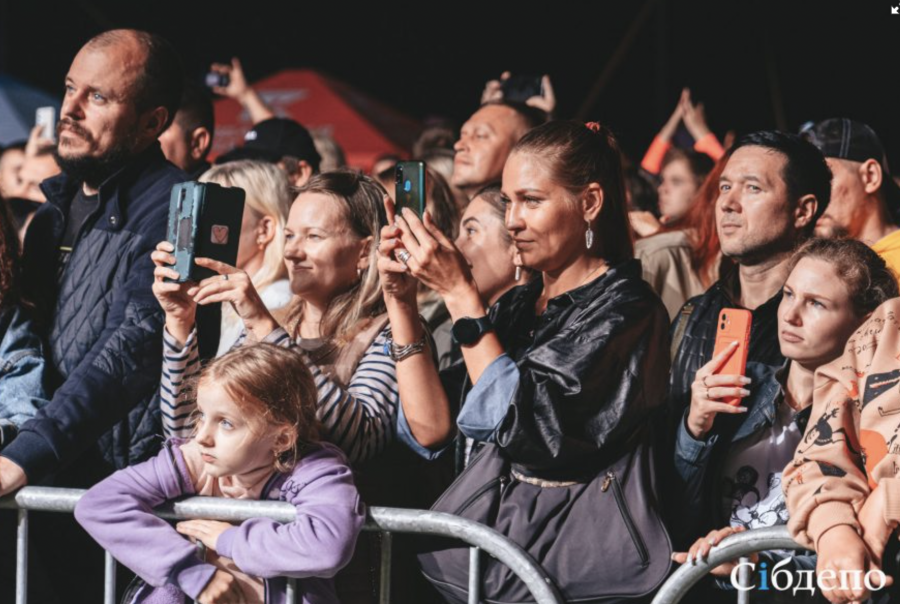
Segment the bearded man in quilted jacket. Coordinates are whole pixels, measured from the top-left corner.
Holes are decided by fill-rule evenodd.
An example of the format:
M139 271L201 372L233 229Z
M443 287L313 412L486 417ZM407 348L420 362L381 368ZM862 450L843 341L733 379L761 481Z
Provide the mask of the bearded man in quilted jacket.
M164 158L157 139L173 120L180 98L184 78L178 57L171 45L158 36L134 30L112 30L94 37L78 52L66 76L58 133L57 160L64 173L41 183L48 201L35 215L26 236L23 269L27 297L36 304L48 340L54 395L33 420L28 421L0 457L0 495L32 483L87 487L114 470L143 459L158 451L158 412L152 404L161 373L161 336L163 316L151 290L153 268L149 255L157 242L165 238L171 186L189 178Z

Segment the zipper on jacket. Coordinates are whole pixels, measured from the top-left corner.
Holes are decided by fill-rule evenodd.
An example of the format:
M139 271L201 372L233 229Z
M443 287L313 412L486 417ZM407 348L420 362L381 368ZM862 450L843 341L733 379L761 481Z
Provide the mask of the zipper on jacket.
M505 476L498 476L482 486L463 502L455 512L456 515L460 515L480 498L498 485L499 485L502 492L509 479Z
M621 485L614 472L608 471L601 485L601 492L607 492L610 486L612 486L613 494L625 525L637 550L643 568L649 566L649 555L626 504L624 494L621 489Z

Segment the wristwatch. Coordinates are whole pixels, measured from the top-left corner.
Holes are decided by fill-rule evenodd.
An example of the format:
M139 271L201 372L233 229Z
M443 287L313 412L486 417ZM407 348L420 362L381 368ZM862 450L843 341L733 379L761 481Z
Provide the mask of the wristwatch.
M484 316L479 318L463 317L454 322L452 326L451 333L454 340L459 344L463 346L469 346L477 343L486 332L493 330L493 324L488 316Z

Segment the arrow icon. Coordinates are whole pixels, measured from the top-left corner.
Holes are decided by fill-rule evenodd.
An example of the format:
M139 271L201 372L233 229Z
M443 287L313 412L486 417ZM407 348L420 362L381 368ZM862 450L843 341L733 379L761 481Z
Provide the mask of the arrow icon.
M900 7L891 7L891 14L896 15L900 14Z

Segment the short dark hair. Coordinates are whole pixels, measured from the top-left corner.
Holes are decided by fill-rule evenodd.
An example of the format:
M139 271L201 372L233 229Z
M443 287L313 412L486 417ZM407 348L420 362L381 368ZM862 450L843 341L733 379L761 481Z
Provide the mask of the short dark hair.
M758 146L773 150L785 156L786 161L782 174L790 199L796 201L805 195L812 194L818 202L815 216L805 231L810 235L817 221L824 213L830 200L832 174L821 152L811 143L798 135L777 131L760 131L740 136L728 152L729 158L739 147Z
M549 115L544 111L521 102L505 100L499 100L486 102L481 107L493 105L506 107L512 109L519 117L529 130L546 123L549 121Z
M180 126L187 132L192 132L198 128L203 127L214 137L215 123L213 101L206 88L190 80L185 80L176 118Z
M177 52L170 42L159 35L138 30L128 29L118 29L101 33L90 40L87 45L101 48L124 42L129 39L135 41L145 50L146 54L143 70L138 74L135 83L134 100L139 113L161 106L168 110L168 121L162 125L161 133L171 125L181 100L184 76L182 65Z

